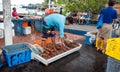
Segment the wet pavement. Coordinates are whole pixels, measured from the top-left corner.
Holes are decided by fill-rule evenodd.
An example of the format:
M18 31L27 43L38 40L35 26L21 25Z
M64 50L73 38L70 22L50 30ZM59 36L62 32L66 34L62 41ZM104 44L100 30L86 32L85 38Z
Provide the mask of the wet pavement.
M97 53L96 48L93 47L88 45L85 45L83 40L79 40L75 41L78 42L84 45L82 47L79 51L69 55L63 58L58 60L53 63L49 64L47 67L40 62L35 60L32 60L31 62L20 65L13 67L10 68L6 65L4 65L1 69L0 67L0 72L105 72L106 67L106 63L107 57L100 52L98 52Z
M30 62L15 66L16 67L11 67L9 68L5 62L4 65L1 69L0 67L0 72L105 72L106 67L107 59L106 55L102 54L101 52L97 52L95 47L93 46L85 45L84 40L85 37L84 36L76 35L68 33L66 33L68 37L68 39L70 39L82 44L82 48L78 51L67 56L52 63L47 66L46 66L40 62L36 60L34 60L30 61ZM37 39L41 39L40 37L40 33L36 32L31 33L33 34L22 36L14 36L13 38L13 42L16 43L24 42L28 42L33 44L33 41ZM0 46L4 46L4 39L0 39Z
M21 36L15 36L14 35L13 40L14 45L16 43L27 42L33 44L34 41L36 40L40 40L41 38L41 34L38 32L32 32L32 34ZM72 40L85 39L85 37L83 36L72 34L68 33L64 33L67 35L67 39ZM0 38L0 46L4 46L5 44L4 38ZM58 39L58 37L55 38ZM57 34L58 36L58 31Z

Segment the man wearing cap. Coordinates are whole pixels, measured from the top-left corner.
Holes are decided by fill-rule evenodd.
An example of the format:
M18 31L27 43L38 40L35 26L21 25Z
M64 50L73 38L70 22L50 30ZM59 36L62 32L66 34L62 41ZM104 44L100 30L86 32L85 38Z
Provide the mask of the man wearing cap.
M47 39L45 38L51 37L53 43L55 43L55 37L56 35L55 30L58 30L59 31L59 35L61 43L62 44L64 45L64 27L65 25L69 25L73 23L73 18L71 17L66 17L60 14L50 14L52 15L48 15L48 16L44 18L43 25L42 34L42 38Z

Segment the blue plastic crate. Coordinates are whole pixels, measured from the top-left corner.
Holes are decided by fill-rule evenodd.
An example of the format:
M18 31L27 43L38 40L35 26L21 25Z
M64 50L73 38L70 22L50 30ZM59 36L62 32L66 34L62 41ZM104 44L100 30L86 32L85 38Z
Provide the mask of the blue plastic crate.
M15 33L16 35L20 35L20 36L24 35L23 28L22 26L23 22L32 22L34 20L28 19L24 20L26 19L22 20L12 20L12 21L14 25Z
M29 62L31 59L31 50L29 48L28 44L24 43L20 43L18 44L11 45L5 46L3 48L3 55L5 60L8 64L9 68L10 67L21 64L27 62Z
M18 35L23 35L23 31L22 24L22 20L12 20L13 24L14 24L15 34Z
M42 25L43 21L42 19L40 20L36 20L34 21L35 25L35 30L39 32L42 32L42 29L43 25L42 27L43 23Z
M85 44L91 45L92 43L90 41L91 36L85 36Z
M94 42L96 38L96 36L94 35L89 35L85 34L85 44L90 45L92 45Z

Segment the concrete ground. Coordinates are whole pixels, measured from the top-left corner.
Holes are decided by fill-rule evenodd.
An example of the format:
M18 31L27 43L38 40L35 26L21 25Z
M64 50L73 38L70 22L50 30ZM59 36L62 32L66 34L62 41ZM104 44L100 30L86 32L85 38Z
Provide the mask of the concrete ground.
M107 56L101 53L102 52L97 52L95 47L93 46L86 45L84 42L84 36L69 34L68 32L67 34L70 40L71 39L72 39L77 42L82 44L82 48L78 51L63 58L58 60L53 63L52 63L48 66L47 67L40 62L35 60L29 61L31 62L26 63L16 66L9 68L5 62L4 65L1 69L0 67L0 72L105 72L107 60ZM19 36L15 36L13 40L15 42L13 43L26 42L33 43L34 40L39 39L40 39L39 33L35 33L31 35ZM72 25L71 28L73 27L74 29L79 29L79 28L81 29L90 31L91 30L95 30L95 27L93 26L87 26L83 25L79 26L78 25L74 25L74 27ZM0 46L3 46L4 44L4 39L0 39Z
M106 67L106 63L107 57L103 54L101 52L97 52L96 50L97 49L91 46L85 45L83 40L78 40L75 42L78 42L84 45L82 47L79 51L69 55L61 59L56 61L57 62L52 63L48 66L47 67L40 62L35 60L33 60L30 62L24 64L9 68L7 65L4 65L1 69L0 67L0 72L105 72Z

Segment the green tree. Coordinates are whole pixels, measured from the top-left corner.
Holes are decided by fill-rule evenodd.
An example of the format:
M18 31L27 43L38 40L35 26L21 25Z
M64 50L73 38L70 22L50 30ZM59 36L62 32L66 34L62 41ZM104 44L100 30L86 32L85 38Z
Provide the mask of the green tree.
M49 0L43 0L48 3L49 3ZM50 1L56 2L56 0L52 0Z
M77 11L75 10L80 11L78 10L83 11L85 10L89 11L94 14L101 12L100 11L104 6L107 2L107 0L71 0L67 1L67 3L65 5L65 9L71 11Z
M105 4L109 1L107 0L58 0L59 5L60 4L64 4L65 5L64 9L64 13L67 11L72 11L70 12L77 11L83 11L87 10L87 11L91 12L92 16L92 20L95 21L97 20L96 16L97 18L97 14L99 14L100 10L105 7Z

